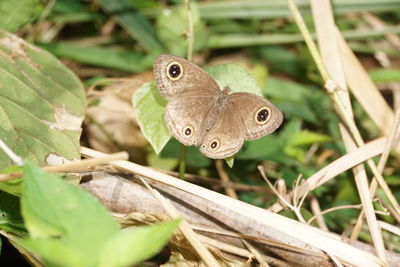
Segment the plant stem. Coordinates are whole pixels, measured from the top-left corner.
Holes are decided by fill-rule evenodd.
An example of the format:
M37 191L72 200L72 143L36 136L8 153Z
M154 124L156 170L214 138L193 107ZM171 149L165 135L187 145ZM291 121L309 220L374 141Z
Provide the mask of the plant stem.
M190 4L190 0L185 0L185 5L187 13L188 21L188 30L186 34L188 43L187 54L187 58L190 62L191 61L193 56L194 36L193 27L193 21L192 12ZM184 180L185 176L186 162L186 156L187 148L185 145L181 144L180 154L179 161L179 178L183 180Z
M187 39L188 43L187 54L187 58L190 62L192 59L193 55L194 39L193 20L192 11L190 3L190 0L185 0L185 5L187 12L188 24Z
M186 160L186 156L187 148L185 145L181 144L180 150L179 165L179 178L183 180L185 179Z

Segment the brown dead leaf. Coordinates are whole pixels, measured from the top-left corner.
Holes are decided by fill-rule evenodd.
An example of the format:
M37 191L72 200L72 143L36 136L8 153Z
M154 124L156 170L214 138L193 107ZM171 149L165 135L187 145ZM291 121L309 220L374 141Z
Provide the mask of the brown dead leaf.
M89 97L93 100L99 100L99 104L88 108L87 112L89 119L86 123L87 133L87 138L90 146L99 150L110 153L118 151L122 149L132 153L138 148L145 146L147 142L141 132L136 120L135 114L131 102L132 93L144 83L153 80L152 71L148 71L141 74L125 79L118 79L117 82L105 87L100 91L93 91L89 92Z

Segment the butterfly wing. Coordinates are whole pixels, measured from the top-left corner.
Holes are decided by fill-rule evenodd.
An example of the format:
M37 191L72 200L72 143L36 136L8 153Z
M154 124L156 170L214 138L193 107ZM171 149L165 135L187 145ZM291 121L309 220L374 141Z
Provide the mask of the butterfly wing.
M206 134L204 138L200 147L201 152L208 157L216 159L222 159L233 155L240 150L243 144L244 140L244 132L235 113L235 107L231 102L227 101L227 103L222 106L220 113L215 123L211 128Z
M219 92L219 87L213 77L192 62L179 57L164 54L157 57L154 62L153 69L157 86L162 96L169 100L175 100L175 98L185 95L199 96L204 95L213 95Z
M165 112L165 120L172 135L180 142L187 146L194 145L199 146L206 132L206 128L204 124L215 104L213 97L205 96L199 96L195 97L191 96L182 96L168 102Z
M253 94L242 92L237 93L230 94L230 99L233 104L234 114L238 121L240 121L240 126L244 131L244 140L253 140L274 132L279 127L283 120L283 115L281 111L270 102L262 97Z

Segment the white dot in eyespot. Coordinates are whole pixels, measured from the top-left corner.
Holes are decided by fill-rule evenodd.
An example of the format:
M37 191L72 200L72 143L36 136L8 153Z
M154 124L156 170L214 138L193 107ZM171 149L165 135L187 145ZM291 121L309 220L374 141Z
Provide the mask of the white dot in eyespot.
M190 126L188 126L184 128L183 133L186 137L191 137L193 134L193 128Z
M210 148L211 150L215 150L218 149L218 148L220 144L221 143L217 140L215 139L213 140L212 140L210 144Z

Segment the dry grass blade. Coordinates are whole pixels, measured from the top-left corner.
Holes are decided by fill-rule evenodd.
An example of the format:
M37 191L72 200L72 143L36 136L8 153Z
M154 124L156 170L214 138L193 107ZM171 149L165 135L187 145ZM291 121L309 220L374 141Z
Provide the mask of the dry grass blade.
M223 161L221 160L216 160L215 163L216 168L220 178L223 183L231 183L230 179L223 167ZM227 195L233 198L239 199L233 187L227 186L225 190Z
M382 155L378 164L378 172L382 172L389 156L389 154L393 146L399 131L400 125L400 108L397 108L394 120L393 125L390 130L389 136L386 141L384 147ZM363 212L361 212L358 218L354 227L354 229L351 236L352 239L356 239L361 229L362 224L363 220ZM378 184L377 183L377 179L373 179L370 185L370 193L372 198L375 194L376 189ZM397 221L400 221L400 217L396 217L397 213L392 213L395 217Z
M337 40L336 39L336 28L333 16L333 12L329 0L311 0L312 12L317 33L319 46L321 53L322 60L330 76L340 88L337 92L337 94L346 109L349 116L353 117L352 109L346 83L345 73L341 59ZM386 262L385 248L380 227L377 221L368 188L368 180L365 169L363 165L359 165L354 167L353 171L357 187L366 215L369 228L377 253L382 260ZM345 146L347 151L351 151L355 149L356 145L351 136L348 130L344 124L340 122L340 129ZM357 80L363 77L356 77Z
M337 40L339 44L341 59L343 63L346 79L351 91L369 116L381 131L383 133L388 135L394 116L393 110L389 106L363 67L347 44L342 36L338 31Z
M312 220L312 219L316 219L317 225L318 223L319 228L325 231L329 231L329 229L324 220L323 215L322 217L323 212L321 211L320 206L317 199L314 197L312 197L311 200L310 205L311 203L311 209L314 215L314 216L307 221L307 224L311 224Z
M298 194L300 197L306 195L310 191L323 184L345 171L365 161L382 153L383 151L386 138L380 138L369 143L347 154L332 162L317 172L307 179L300 186L298 190ZM276 203L269 209L275 212L279 212L283 208L280 203ZM291 197L292 193L287 194Z
M360 65L359 72L353 73L355 75L360 75L358 81L365 80L365 86L370 82L373 84L364 70L348 46L340 32L337 29L337 34L339 43L343 58L350 59L352 60L344 61L346 66L353 66L353 69L358 69L357 66ZM375 177L375 178L386 195L392 206L393 210L393 216L396 218L400 217L400 206L397 201L390 189L383 178L380 172L373 161L369 160L367 163ZM390 131L392 128L390 126L394 120L393 112L391 112L390 119L386 118L388 125L385 129L385 134L390 135ZM397 146L397 142L393 143ZM362 83L357 85L362 86ZM361 143L357 142L359 144Z
M179 228L182 233L207 266L217 266L219 265L217 261L207 249L203 245L198 238L196 233L192 230L189 224L184 220L180 223ZM182 218L182 216L169 201L162 196L159 192L154 189L143 179L141 179L142 181L148 189L159 202L164 209L170 217L175 219Z
M388 223L383 221L379 221L380 225L381 225L382 229L386 230L392 233L398 235L396 236L400 236L400 230L399 228L392 225Z
M261 267L266 267L270 266L267 262L263 260L262 256L260 254L251 244L244 240L241 241L245 244L245 245L251 252L255 257L259 263Z
M255 221L257 225L275 229L275 231L282 232L291 237L302 241L312 246L328 252L339 259L342 263L359 266L377 266L382 265L382 261L372 254L365 252L343 242L338 238L328 233L293 220L243 202L204 188L189 183L131 162L125 161L113 161L112 165L122 170L144 176L156 182L164 184L194 195L212 202L224 209L236 213L240 213L244 218L248 218ZM91 157L103 157L103 153L83 147L81 149L82 154Z

